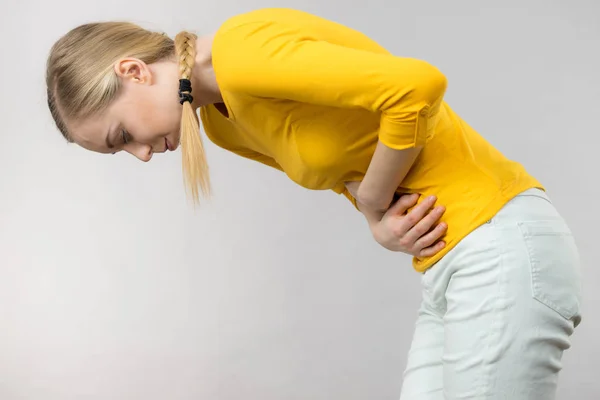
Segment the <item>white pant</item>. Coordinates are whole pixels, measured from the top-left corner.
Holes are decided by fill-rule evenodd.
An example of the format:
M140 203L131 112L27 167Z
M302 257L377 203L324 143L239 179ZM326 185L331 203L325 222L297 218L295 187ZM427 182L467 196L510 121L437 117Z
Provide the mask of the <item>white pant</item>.
M491 220L473 232L422 276L423 296L403 383L401 400L475 399L480 400L553 400L555 396L563 351L570 347L570 338L580 321L581 285L579 255L571 232L544 192L531 189L514 198Z

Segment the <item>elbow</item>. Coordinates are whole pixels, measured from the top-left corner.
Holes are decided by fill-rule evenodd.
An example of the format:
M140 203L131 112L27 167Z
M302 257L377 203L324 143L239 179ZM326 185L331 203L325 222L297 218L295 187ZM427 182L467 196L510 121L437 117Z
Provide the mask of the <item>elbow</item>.
M448 82L447 78L442 72L438 70L439 71L435 74L434 83L434 90L433 90L436 100L443 98L446 92L448 86Z
M426 72L419 91L419 96L427 105L433 105L440 102L440 101L445 95L448 85L447 77L436 67L428 63L424 68Z
M401 101L406 105L416 106L419 108L424 105L431 106L439 103L444 96L448 86L448 80L438 67L426 61L418 59L413 59L410 75L406 76L406 71L399 70L398 81L410 82L409 86L405 86L402 95L403 99Z

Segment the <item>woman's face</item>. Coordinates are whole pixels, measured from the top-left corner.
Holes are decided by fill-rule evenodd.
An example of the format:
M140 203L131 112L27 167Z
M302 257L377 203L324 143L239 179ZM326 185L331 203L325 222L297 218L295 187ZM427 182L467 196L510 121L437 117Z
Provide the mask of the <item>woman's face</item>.
M101 153L113 153L125 151L145 162L149 161L154 153L162 153L168 150L174 151L179 146L180 134L181 106L179 102L178 91L179 87L177 63L171 62L161 62L148 65L136 59L124 59L115 64L115 71L122 83L121 91L115 101L100 115L81 121L67 121L67 126L75 143L89 150Z

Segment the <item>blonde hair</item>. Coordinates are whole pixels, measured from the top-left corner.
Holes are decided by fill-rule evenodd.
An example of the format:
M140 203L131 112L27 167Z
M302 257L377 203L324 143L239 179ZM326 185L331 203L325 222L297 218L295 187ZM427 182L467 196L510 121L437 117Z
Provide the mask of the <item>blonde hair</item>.
M59 39L52 47L47 60L46 77L48 107L57 127L68 142L74 142L64 121L87 118L105 111L120 93L121 83L113 67L116 61L125 57L135 57L148 64L177 56L181 80L190 80L194 64L196 35L185 31L178 33L174 40L163 33L153 32L129 22L96 22L81 25L71 30ZM210 182L204 147L200 136L198 116L192 106L191 88L179 89L182 106L181 129L182 167L186 191L196 204L199 199L199 190L206 196L210 195Z

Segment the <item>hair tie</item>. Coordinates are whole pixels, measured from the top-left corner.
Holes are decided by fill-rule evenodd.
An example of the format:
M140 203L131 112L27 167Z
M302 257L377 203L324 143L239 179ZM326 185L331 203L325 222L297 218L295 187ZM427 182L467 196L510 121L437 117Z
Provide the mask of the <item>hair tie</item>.
M193 97L190 93L192 92L191 81L188 79L180 79L179 92L180 104L182 104L187 101L191 104L193 101Z

